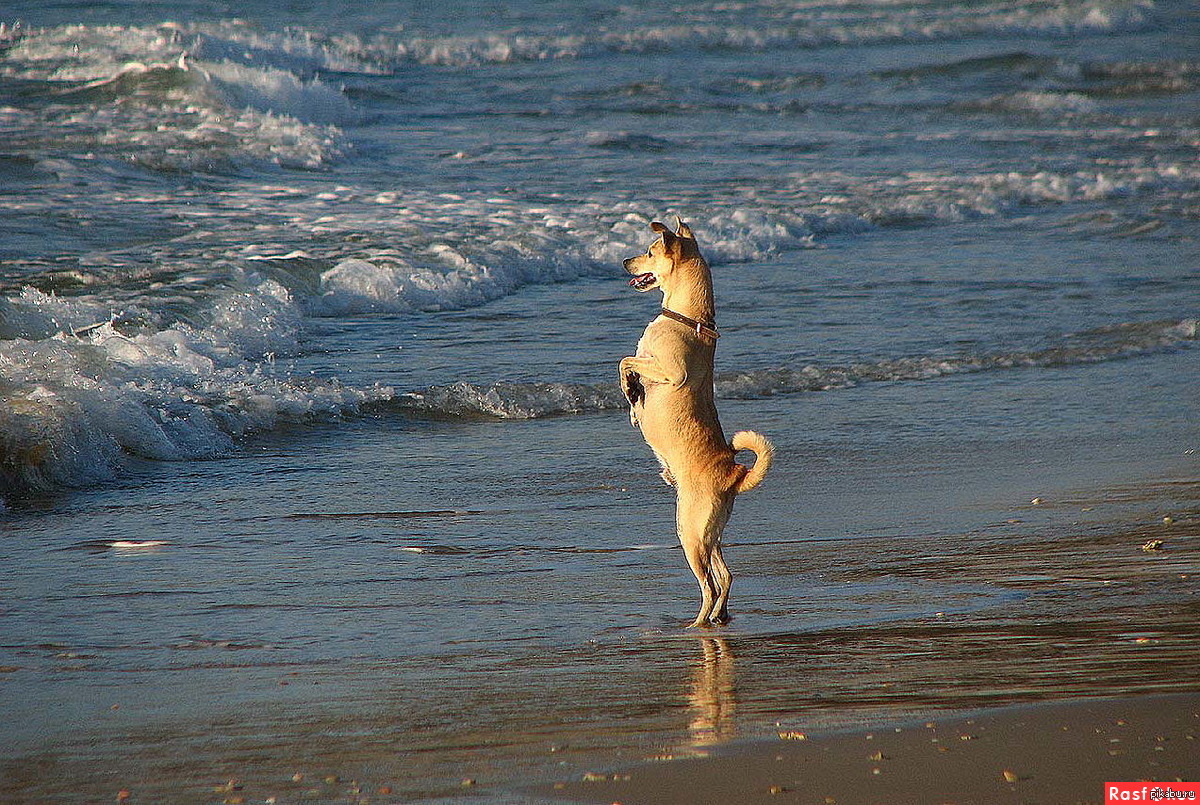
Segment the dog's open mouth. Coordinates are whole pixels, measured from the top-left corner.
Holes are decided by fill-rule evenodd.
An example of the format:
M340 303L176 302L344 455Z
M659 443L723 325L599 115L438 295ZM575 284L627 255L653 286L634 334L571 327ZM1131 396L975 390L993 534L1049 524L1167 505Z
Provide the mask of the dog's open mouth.
M633 277L629 282L630 286L638 290L644 290L654 285L657 280L656 276L651 272L647 272Z

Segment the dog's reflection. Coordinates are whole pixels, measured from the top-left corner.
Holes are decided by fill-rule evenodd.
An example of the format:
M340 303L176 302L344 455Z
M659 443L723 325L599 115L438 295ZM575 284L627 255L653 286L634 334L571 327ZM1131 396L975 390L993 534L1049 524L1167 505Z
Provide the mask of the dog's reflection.
M694 667L690 679L688 698L690 716L689 727L689 743L692 748L701 749L732 739L736 733L735 711L736 707L734 668L734 656L725 638L719 637L704 637L699 640L703 653L700 663Z

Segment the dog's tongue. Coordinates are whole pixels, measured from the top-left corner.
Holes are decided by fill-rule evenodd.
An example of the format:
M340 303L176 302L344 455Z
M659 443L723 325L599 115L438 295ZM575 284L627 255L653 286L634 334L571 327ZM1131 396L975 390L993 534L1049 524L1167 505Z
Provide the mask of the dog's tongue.
M647 272L634 277L629 281L629 285L635 287L652 281L654 274L651 272Z

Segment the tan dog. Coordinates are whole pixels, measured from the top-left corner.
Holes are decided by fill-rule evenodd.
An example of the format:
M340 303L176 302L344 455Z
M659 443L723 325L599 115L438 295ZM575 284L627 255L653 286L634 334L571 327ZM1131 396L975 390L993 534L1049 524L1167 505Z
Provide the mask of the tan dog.
M728 622L727 604L732 577L721 554L721 537L737 495L759 485L771 464L774 448L761 434L746 431L735 434L731 443L725 440L714 402L713 365L717 337L712 277L691 230L680 218L677 234L658 221L650 227L661 235L644 254L623 261L625 269L634 276L629 285L642 292L658 289L663 292L663 311L647 327L637 346L637 355L622 359L619 368L622 389L631 406L631 422L640 429L662 466L662 478L677 489L676 523L679 539L701 589L702 602L692 627ZM755 451L757 458L752 469L735 462L735 452L744 449Z

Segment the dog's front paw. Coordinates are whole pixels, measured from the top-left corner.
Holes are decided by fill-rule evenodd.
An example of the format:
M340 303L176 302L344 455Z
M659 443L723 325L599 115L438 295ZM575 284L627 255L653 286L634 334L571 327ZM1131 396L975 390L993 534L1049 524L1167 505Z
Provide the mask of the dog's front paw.
M627 372L623 375L622 382L622 389L625 396L631 405L636 405L645 398L645 390L639 374L635 372Z

